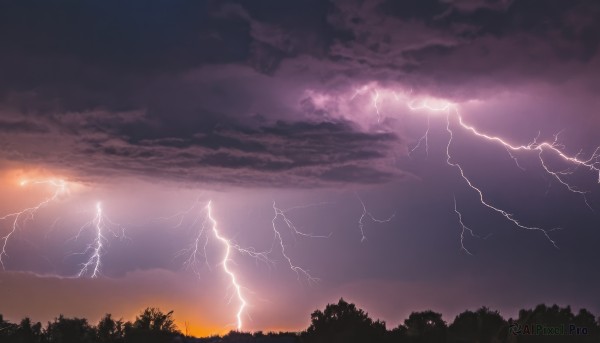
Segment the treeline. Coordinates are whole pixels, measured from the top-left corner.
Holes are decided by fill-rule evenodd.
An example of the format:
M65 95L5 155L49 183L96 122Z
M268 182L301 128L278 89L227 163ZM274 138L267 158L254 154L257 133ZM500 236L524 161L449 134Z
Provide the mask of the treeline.
M178 338L182 337L173 320L173 312L164 313L155 308L147 308L132 322L113 319L110 314L106 314L95 326L88 323L87 319L81 318L67 318L62 315L50 322L43 328L40 322L34 323L28 318L24 318L18 325L4 320L0 313L0 343L117 343L140 342L171 342Z
M532 343L540 342L549 343L557 342L592 343L600 342L600 319L583 308L575 315L569 307L539 305L534 309L521 309L518 318L506 320L496 311L483 307L475 311L466 311L460 314L449 324L444 321L441 314L432 311L414 312L399 326L388 329L385 322L371 319L365 311L341 299L337 304L329 304L323 311L317 310L311 314L311 324L306 330L299 333L247 333L233 331L226 335L203 338L189 337L182 333L174 323L172 310L166 314L155 308L146 308L133 322L114 319L110 314L105 315L95 326L82 318L66 318L62 315L43 326L26 318L17 324L5 321L0 314L0 343L187 343L343 343L386 343L390 342L409 343Z

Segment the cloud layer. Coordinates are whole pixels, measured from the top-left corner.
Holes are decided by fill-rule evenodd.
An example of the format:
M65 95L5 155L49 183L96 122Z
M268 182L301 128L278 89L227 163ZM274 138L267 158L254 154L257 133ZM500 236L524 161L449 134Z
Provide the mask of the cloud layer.
M346 183L378 183L391 181L406 174L391 163L393 155L406 151L403 138L378 125L362 126L346 107L335 110L314 106L315 98L306 94L339 95L371 82L462 101L475 98L483 99L497 92L536 83L556 84L574 82L586 87L597 83L597 55L600 25L596 19L600 6L591 1L485 1L403 1L314 2L282 6L277 0L258 4L204 1L169 4L159 1L126 4L112 1L92 4L22 2L2 4L0 44L4 52L0 57L0 131L5 134L0 152L3 159L67 170L94 179L115 175L161 178L171 181L247 186L281 186L308 187Z

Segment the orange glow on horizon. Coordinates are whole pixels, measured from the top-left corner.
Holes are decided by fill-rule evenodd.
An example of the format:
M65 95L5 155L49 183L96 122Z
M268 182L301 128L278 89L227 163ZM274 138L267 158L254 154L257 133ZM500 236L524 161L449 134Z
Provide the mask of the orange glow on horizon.
M204 326L198 322L187 321L187 335L199 338L204 338L218 335L221 336L225 335L232 331L235 331L235 327L223 327L215 325L211 326ZM300 332L305 329L300 329L280 328L272 327L274 328L269 328L254 330L242 330L242 332L247 332L252 333L260 331L264 333L275 332L273 333L286 332ZM176 324L181 333L186 334L186 321L175 320L175 324Z
M200 338L204 337L208 337L216 335L224 335L233 329L229 329L217 326L207 326L200 324L200 321L196 322L197 321L180 321L176 320L175 323L182 334L186 334L186 322L187 322L187 335Z

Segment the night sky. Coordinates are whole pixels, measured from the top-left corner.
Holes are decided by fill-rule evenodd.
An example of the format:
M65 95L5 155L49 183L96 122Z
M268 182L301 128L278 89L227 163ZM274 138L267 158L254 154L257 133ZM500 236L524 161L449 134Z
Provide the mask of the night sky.
M213 233L206 207L209 201L220 234L233 246L227 266L236 276L247 305L242 314L243 330L302 330L309 324L311 312L343 297L394 328L413 311L432 309L442 313L447 322L465 310L487 305L507 318L540 303L567 305L600 313L598 262L600 258L600 207L599 174L600 116L600 5L597 1L469 0L283 1L20 1L0 1L0 217L4 271L0 270L0 313L13 322L25 316L44 322L61 314L97 320L106 312L129 320L149 305L172 311L179 325L186 320L196 336L234 330L240 302L223 265L224 245ZM93 255L98 226L102 229L99 274L81 269ZM478 188L486 204L515 216L508 218L481 203ZM46 201L37 211L13 214ZM104 220L95 219L99 202ZM503 143L526 148L510 151Z

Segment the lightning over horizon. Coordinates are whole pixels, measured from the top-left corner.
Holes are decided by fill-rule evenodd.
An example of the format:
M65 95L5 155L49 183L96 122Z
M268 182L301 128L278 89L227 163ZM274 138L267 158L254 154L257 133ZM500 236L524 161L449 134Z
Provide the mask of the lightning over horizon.
M229 268L231 250L232 248L237 249L231 242L220 234L217 227L217 222L212 215L212 200L206 205L207 217L212 226L211 228L216 239L222 243L225 247L225 253L221 262L224 272L230 277L232 286L234 287L235 294L240 304L236 314L237 324L237 329L241 331L243 323L242 320L242 315L247 303L242 293L242 288L238 281L238 279L233 271Z
M385 125L385 118L389 115L388 100L403 103L409 112L424 113L427 123L425 132L409 150L409 156L422 147L428 154L430 147L430 126L432 118L444 118L448 138L445 148L445 163L456 170L465 184L475 193L480 204L498 214L518 228L541 233L554 248L559 248L551 233L559 228L545 228L526 224L507 211L495 205L483 188L474 183L463 166L453 158L454 138L457 131L461 130L480 140L498 145L503 148L518 168L523 169L516 153L525 152L535 154L544 172L570 192L581 195L586 205L592 208L586 197L587 192L581 190L569 182L568 178L572 170L554 170L548 157L553 156L564 162L596 174L600 183L600 147L596 148L589 158L582 158L579 154L572 156L567 154L555 135L553 141L541 141L538 136L529 143L521 145L512 143L502 137L485 133L467 122L459 111L459 105L444 100L428 97L412 97L414 92L395 92L370 84L360 88L349 100L356 103L362 95L367 95L369 104L376 115L378 125ZM318 277L312 275L309 269L295 262L285 237L308 239L326 239L332 237L332 232L326 235L314 234L299 228L289 216L292 211L330 204L325 202L282 208L272 203L273 215L271 222L272 240L263 251L252 247L244 247L226 236L219 228L211 199L204 206L199 198L189 207L170 216L154 219L173 223L171 230L187 225L195 231L188 246L175 255L185 256L184 267L192 269L199 277L201 264L212 270L208 250L214 240L223 250L223 255L218 263L229 280L233 293L232 298L237 300L238 306L235 312L236 328L240 331L244 326L244 316L249 305L244 286L240 283L240 274L234 266L236 253L254 259L271 268L277 264L275 256L279 256L284 265L294 273L298 280L305 279L309 285L319 281ZM95 207L94 217L80 228L74 239L80 241L83 232L89 230L92 238L83 251L71 255L86 256L85 262L81 262L76 278L88 276L93 279L102 276L102 259L112 238L126 238L123 226L112 221L106 215L102 205L99 201ZM2 237L2 250L0 254L0 263L3 267L7 255L7 245L13 234L28 220L32 219L36 212L67 192L67 183L63 180L21 181L21 186L35 184L52 186L54 191L51 196L34 206L3 216L0 220L11 220L11 230ZM376 223L386 223L395 219L396 213L386 218L376 218L358 193L354 192L361 208L358 224L361 242L368 240L365 230L366 220ZM466 245L467 236L486 240L464 222L464 213L459 210L455 196L452 209L457 216L460 232L460 250L469 255L474 254ZM281 227L289 231L289 236L281 231ZM185 222L187 215L192 219L190 223Z
M516 321L523 306L554 303L598 312L600 242L600 0L376 0L132 1L0 1L0 329L7 320L16 325L0 334L20 334L18 321L24 317L54 326L55 314L86 319L92 328L105 313L133 324L142 309L171 316L182 343L222 340L280 341L269 332L309 332L332 311L318 311L341 300L370 316L373 326L386 323L386 331L410 340L413 310L441 311L447 341L456 340L448 318L460 318L458 311L484 306ZM281 341L310 341L301 334L281 337ZM345 340L373 341L356 334Z
M173 215L158 218L162 220L174 219L177 223L175 227L184 225L185 216L192 215L191 223L187 226L191 228L198 227L192 239L192 243L186 248L178 252L175 256L188 256L183 263L186 268L190 268L200 277L199 266L201 256L208 269L212 270L208 261L207 247L210 239L207 230L213 233L214 238L225 247L225 253L219 264L223 267L223 271L230 279L231 285L234 289L234 295L240 304L236 314L237 329L241 331L243 323L242 316L248 303L243 294L244 287L240 285L238 277L231 267L233 251L261 262L270 268L275 264L275 260L269 256L275 253L274 247L279 246L279 252L288 266L296 275L299 281L302 274L310 284L320 280L311 275L308 269L303 268L295 264L286 249L284 239L281 232L277 226L277 221L281 220L290 231L293 237L299 236L305 238L328 238L332 235L318 235L300 231L293 222L286 214L292 211L316 206L329 205L330 203L323 202L296 206L284 209L278 207L274 201L272 205L275 214L271 221L273 234L273 240L269 250L258 251L254 248L245 248L225 237L217 228L218 223L213 214L212 200L208 201L201 212L197 211L199 200L190 207Z

